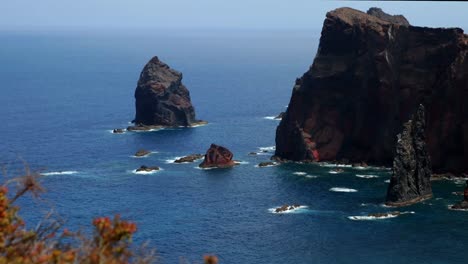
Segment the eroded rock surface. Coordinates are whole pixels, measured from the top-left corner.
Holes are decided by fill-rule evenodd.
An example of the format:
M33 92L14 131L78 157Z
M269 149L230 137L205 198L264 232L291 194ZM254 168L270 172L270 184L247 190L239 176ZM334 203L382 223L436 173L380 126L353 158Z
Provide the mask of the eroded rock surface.
M432 197L431 178L432 171L431 168L431 162L426 148L425 125L426 127L424 106L420 105L411 119L403 125L403 132L397 136L396 154L393 163L393 172L387 192L386 204L392 206L404 206L419 202Z
M196 120L194 107L192 105L189 91L182 83L182 73L170 68L168 65L158 59L158 57L153 57L145 66L140 75L135 93L135 99L136 113L134 121L135 126L129 127L128 131L148 130L160 127L187 127L207 122Z
M200 154L192 154L187 156L186 156L175 160L174 163L187 163L194 162L196 160L200 159L204 157L204 155Z
M330 161L346 159L351 163L362 162L375 165L391 166L396 142L396 136L417 106L423 102L428 117L426 130L428 147L434 170L438 172L450 171L460 173L468 171L468 108L465 103L468 96L468 61L467 56L468 38L460 28L433 28L410 26L384 18L372 11L373 16L350 8L339 8L328 13L324 22L318 51L311 67L302 77L296 80L288 108L277 129L276 138L276 155L280 160L309 161Z
M204 157L204 158L203 162L198 166L201 168L228 168L233 166L237 164L236 163L233 159L233 155L231 151L224 147L215 144L211 144L210 148L207 151Z

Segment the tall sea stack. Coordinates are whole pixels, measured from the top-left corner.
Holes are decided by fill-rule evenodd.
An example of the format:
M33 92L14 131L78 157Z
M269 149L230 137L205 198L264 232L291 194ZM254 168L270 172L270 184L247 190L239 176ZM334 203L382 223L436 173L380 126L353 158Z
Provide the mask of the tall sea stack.
M410 120L403 125L403 131L397 136L396 151L395 157L393 161L393 173L387 193L386 204L392 206L404 206L419 202L432 197L432 191L430 178L432 173L431 168L431 162L426 147L425 129L426 125L425 118L425 110L421 104Z
M192 105L188 89L182 83L182 73L170 68L168 65L158 59L158 57L153 57L145 66L140 75L135 93L135 99L136 113L134 121L135 125L128 130L138 130L153 127L187 127L203 122L195 119L195 111Z
M432 28L411 26L404 17L388 15L377 9L370 10L369 14L349 8L340 8L327 13L323 26L318 52L310 69L300 78L296 80L288 108L277 129L276 138L276 156L280 159L303 161L317 160L326 161L341 160L391 166L396 144L396 136L402 129L403 123L410 119L412 112L421 103L426 107L427 125L426 133L429 152L435 172L468 172L468 105L465 100L468 96L468 37L460 28Z

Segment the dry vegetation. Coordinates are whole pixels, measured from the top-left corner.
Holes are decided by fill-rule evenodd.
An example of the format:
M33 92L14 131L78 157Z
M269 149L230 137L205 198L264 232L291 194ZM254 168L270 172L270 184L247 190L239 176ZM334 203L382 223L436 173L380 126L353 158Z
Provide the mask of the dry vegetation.
M21 264L34 263L80 263L99 264L108 263L112 264L129 263L157 263L154 251L143 246L132 245L132 236L138 230L135 223L121 219L119 215L112 218L106 217L95 218L92 222L94 232L90 237L78 232L72 232L63 227L62 223L49 215L34 229L27 229L24 222L18 213L20 209L14 202L29 193L37 198L44 190L38 180L41 174L31 172L27 166L25 176L3 181L5 182L0 187L0 264L13 263ZM219 260L214 256L204 256L204 264L216 264Z

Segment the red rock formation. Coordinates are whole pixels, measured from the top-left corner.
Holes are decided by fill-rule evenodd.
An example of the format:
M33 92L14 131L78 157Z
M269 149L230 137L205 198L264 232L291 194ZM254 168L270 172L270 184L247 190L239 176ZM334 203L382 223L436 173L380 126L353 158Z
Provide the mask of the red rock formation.
M324 22L319 48L312 66L301 78L296 80L289 106L277 129L276 140L276 156L282 159L295 160L346 160L350 162L365 162L382 165L391 165L396 142L396 135L401 131L403 123L407 121L420 103L426 105L428 150L432 159L433 169L437 172L451 171L458 172L468 171L468 106L465 101L468 96L468 38L460 28L428 28L411 26L385 19L384 15L374 16L349 8L340 8L328 13Z
M226 148L218 145L212 144L211 145L209 149L208 149L206 153L203 162L198 166L201 168L210 168L215 167L222 168L226 168L234 166L236 163L232 160L233 156L232 152L230 151Z

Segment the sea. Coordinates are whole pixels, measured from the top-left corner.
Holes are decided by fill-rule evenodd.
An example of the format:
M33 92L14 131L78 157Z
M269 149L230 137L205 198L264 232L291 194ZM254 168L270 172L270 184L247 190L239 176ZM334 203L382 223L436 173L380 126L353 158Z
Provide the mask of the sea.
M0 32L0 162L3 168L3 179L23 175L26 167L42 174L41 183L48 190L39 198L27 196L19 200L20 214L31 229L50 211L60 218L69 229L90 232L93 217L119 215L139 225L133 241L137 244L146 243L157 251L160 263L201 263L204 254L215 254L221 263L466 263L468 239L468 212L448 210L449 206L463 198L452 193L464 190L464 181L433 181L434 198L413 206L396 209L383 206L391 172L388 168L369 167L365 168L341 167L337 174L336 164L306 164L290 163L263 168L257 166L260 162L268 161L274 152L276 128L279 121L272 118L286 110L294 83L311 65L318 47L320 32L318 28L307 30L223 30L140 30L40 31ZM183 82L190 91L197 118L208 121L208 125L191 128L178 128L147 132L111 133L112 129L127 127L134 116L134 92L141 69L153 56L157 56L173 68L183 73ZM198 163L174 164L173 159L193 153L205 153L212 143L228 147L241 164L231 169L198 169ZM149 174L139 174L134 171L141 165L162 167L160 171ZM369 213L382 213L396 211L403 212L398 217L370 218ZM276 214L275 208L285 205L300 205L298 209ZM134 158L134 153L141 148L152 152L148 157Z

